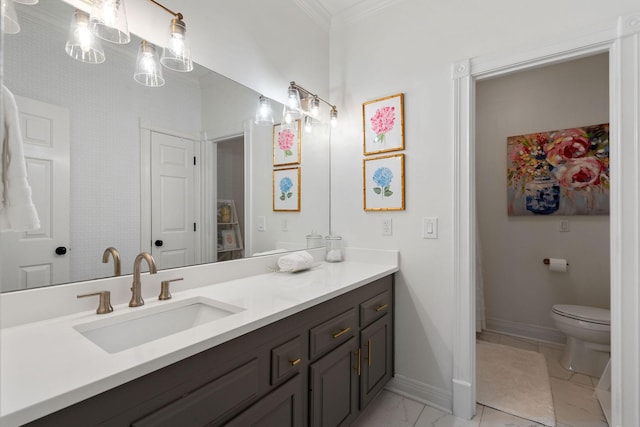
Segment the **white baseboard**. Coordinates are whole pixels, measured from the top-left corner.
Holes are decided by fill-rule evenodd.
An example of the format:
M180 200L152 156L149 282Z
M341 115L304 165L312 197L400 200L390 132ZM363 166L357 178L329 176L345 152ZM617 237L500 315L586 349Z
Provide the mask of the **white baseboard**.
M564 344L566 340L565 335L557 329L522 323L514 322L506 320L493 318L486 318L486 329L491 331L514 336L558 344Z
M401 375L395 375L387 384L384 388L395 393L448 413L452 413L453 404L452 399L452 393L448 391L429 385Z

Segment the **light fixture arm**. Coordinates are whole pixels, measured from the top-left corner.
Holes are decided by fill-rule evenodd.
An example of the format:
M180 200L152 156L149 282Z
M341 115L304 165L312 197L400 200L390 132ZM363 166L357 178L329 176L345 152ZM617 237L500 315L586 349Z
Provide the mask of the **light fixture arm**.
M337 111L337 107L324 99L316 94L315 94L301 86L295 83L295 81L291 81L290 83L290 87L294 88L307 94L321 101L327 105L333 110ZM149 0L152 1L154 0Z
M182 21L183 19L183 15L179 12L174 12L170 9L165 6L154 0L148 0L158 6L175 17L179 20Z

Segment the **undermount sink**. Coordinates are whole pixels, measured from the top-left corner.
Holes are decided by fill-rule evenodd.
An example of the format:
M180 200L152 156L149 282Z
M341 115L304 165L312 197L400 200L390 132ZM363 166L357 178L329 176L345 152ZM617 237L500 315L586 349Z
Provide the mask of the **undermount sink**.
M116 353L131 348L217 320L245 310L242 308L207 298L197 297L160 305L150 308L142 308L137 311L98 320L74 326L75 330L94 343L109 353Z

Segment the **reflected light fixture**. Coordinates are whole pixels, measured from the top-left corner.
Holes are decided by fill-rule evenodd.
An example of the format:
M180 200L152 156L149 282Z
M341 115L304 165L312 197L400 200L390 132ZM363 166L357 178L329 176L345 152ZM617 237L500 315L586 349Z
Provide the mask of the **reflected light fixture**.
M82 62L97 64L105 61L105 54L99 39L95 37L90 27L90 15L80 10L76 10L72 17L67 41L65 46L65 50L69 56Z
M1 7L2 23L2 32L6 34L16 34L20 32L20 27L15 8L13 0L1 0L0 7Z
M319 112L320 102L322 102L330 107L329 117L332 127L336 127L338 116L337 107L329 102L292 81L291 80L288 90L288 95L287 104L285 104L283 114L283 124L288 124L305 115L304 125L305 131L310 132L314 118L319 116ZM301 103L301 96L303 100Z
M183 20L183 15L178 12L174 12L158 2L154 0L148 0L174 16L170 24L170 36L167 45L163 48L163 52L160 61L162 65L169 69L180 72L189 72L193 70L193 63L191 57L191 53L186 33L186 25Z
M274 124L273 112L270 100L262 95L259 96L256 112L255 123L257 125L264 125L266 126Z
M160 87L164 85L165 81L163 77L159 59L155 46L145 40L142 40L138 52L136 63L136 69L134 73L134 78L137 82L150 87Z
M125 8L124 4L124 0L93 0L90 17L90 21L95 35L104 40L114 43L121 44L125 44L130 42L130 34L128 30L128 26Z

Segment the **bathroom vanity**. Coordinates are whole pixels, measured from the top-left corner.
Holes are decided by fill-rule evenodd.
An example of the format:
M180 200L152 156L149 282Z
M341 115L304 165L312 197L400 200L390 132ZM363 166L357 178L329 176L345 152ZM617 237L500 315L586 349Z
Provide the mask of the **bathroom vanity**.
M397 258L386 265L354 261L322 264L310 270L296 274L270 273L242 278L174 293L175 301L212 298L242 309L222 319L131 348L105 350L78 333L78 326L128 309L115 306L114 312L104 317L86 313L64 316L67 320L42 321L3 330L3 344L18 341L11 333L23 328L27 338L40 324L43 332L50 328L68 328L57 337L67 349L53 349L49 355L39 355L44 367L35 367L36 373L21 384L16 375L3 375L16 369L23 372L28 363L12 357L2 365L4 395L14 386L22 397L5 399L15 407L20 403L24 407L11 415L3 405L2 424L41 426L60 425L151 426L200 425L320 426L349 425L393 376L393 274L397 269ZM146 298L149 307L128 310L153 310L161 304ZM50 381L52 390L48 398L43 390ZM32 411L26 401L33 400ZM67 390L58 396L55 390ZM36 383L41 387L29 390Z

